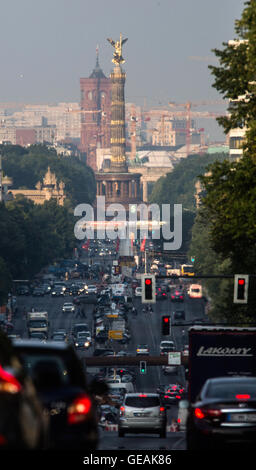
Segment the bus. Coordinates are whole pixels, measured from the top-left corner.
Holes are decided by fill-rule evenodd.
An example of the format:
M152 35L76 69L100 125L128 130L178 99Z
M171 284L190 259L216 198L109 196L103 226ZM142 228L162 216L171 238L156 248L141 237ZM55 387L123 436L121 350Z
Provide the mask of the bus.
M183 264L182 266L181 264L181 275L194 276L194 266L192 265Z

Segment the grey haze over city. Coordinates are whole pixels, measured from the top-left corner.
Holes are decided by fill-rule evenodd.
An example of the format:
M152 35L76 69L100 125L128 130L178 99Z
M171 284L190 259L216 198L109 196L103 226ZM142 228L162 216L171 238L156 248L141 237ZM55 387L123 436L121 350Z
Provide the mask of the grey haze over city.
M46 0L42 2L35 0L11 0L2 4L0 37L1 46L0 102L48 103L80 101L79 78L89 76L95 64L96 47L99 46L100 65L108 77L111 70L112 49L106 38L118 39L120 32L129 40L124 46L125 68L127 74L126 89L126 101L149 106L167 106L169 101L181 103L188 101L216 100L221 98L212 86L213 80L207 65L217 63L212 48L221 48L222 43L235 37L234 22L240 18L244 5L244 0L161 0L72 0ZM217 123L209 119L205 126L215 139L223 139L223 134Z

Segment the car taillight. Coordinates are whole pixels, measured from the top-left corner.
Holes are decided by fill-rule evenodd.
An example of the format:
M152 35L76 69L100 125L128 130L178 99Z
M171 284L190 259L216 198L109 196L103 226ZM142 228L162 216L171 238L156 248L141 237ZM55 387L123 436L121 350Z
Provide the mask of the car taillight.
M248 394L237 394L236 397L237 400L248 400L250 399L250 395Z
M210 418L220 418L220 417L222 414L221 410L213 409L204 409L196 408L194 411L195 416L199 419Z
M67 412L68 416L68 424L75 424L83 421L86 420L91 411L92 405L91 399L87 396L80 396L72 402L72 403L68 408Z
M0 447L2 445L6 445L7 443L7 441L4 435L0 434Z
M165 408L164 407L160 407L160 415L163 415L165 412Z
M203 412L200 408L196 408L194 411L194 413L196 418L201 419L205 418L205 414Z
M0 366L0 392L2 392L14 394L19 392L22 388L22 387L19 381L11 374L6 371Z
M181 396L180 395L176 395L177 400L178 399L181 399Z

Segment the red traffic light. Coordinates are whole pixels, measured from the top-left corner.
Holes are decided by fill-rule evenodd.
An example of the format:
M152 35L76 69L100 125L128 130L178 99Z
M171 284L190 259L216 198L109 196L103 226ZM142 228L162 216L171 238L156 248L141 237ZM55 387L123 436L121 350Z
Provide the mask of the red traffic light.
M240 285L244 285L245 284L245 280L243 279L238 279L238 284Z
M164 321L165 323L169 323L169 317L164 317Z
M145 284L147 285L151 285L152 284L152 280L148 278L146 279L145 280Z

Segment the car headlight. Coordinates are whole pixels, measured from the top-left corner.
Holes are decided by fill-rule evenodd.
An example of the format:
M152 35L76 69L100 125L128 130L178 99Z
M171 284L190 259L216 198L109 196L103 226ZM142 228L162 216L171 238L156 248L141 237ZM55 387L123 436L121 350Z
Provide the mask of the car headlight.
M89 347L90 343L89 342L85 342L84 346L87 347Z
M80 345L77 343L75 343L75 346L78 347Z

